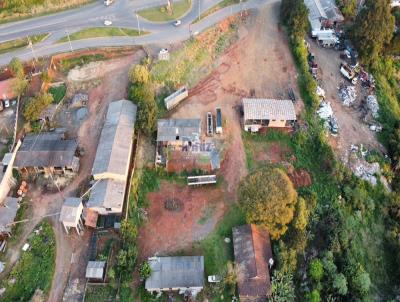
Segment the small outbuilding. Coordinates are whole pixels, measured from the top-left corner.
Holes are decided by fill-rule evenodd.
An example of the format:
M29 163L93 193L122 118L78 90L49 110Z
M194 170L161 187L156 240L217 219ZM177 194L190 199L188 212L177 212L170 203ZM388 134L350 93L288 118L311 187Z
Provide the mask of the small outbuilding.
M152 271L150 276L145 283L145 287L148 292L157 293L163 292L176 291L180 294L184 294L185 296L194 297L204 288L204 256L178 256L176 257L153 257L148 259L148 261Z
M59 221L62 223L68 235L70 228L75 228L79 236L83 230L82 216L83 208L82 199L74 197L70 197L65 199L64 203L61 209Z
M87 278L89 282L102 282L105 280L106 266L106 261L89 261L87 265L85 277Z
M248 224L233 228L233 239L235 263L238 273L238 290L240 301L245 302L262 302L267 300L267 297L271 295L271 284L269 266L273 263L270 239L268 232L258 228L254 225Z
M296 113L292 100L260 99L254 99L246 98L241 102L243 103L244 125L244 130L251 132L258 132L260 129L268 127L274 127L278 128L291 127L296 120Z

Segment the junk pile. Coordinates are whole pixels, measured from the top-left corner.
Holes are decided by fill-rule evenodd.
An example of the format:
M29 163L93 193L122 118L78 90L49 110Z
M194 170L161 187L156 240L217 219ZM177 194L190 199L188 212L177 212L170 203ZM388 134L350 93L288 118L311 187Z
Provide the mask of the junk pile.
M355 86L351 86L343 85L339 90L339 96L341 99L344 105L348 107L356 100L357 96Z
M369 153L369 150L367 149L362 145L351 145L352 159L350 162L350 168L356 176L362 179L367 181L373 185L376 185L379 178L382 181L383 176L381 176L381 171L380 166L378 162L373 162L371 163L367 162L366 157Z
M373 76L373 75L368 73L363 70L360 73L359 77L361 81L362 86L368 88L375 88L375 80Z
M367 162L363 159L357 159L352 167L352 170L354 174L362 179L367 181L373 185L377 185L377 176L375 176L380 174L380 168L379 163L375 162L373 163L369 163Z
M375 95L368 95L366 100L367 106L367 107L370 111L375 119L379 117L379 105L377 99Z
M320 103L320 107L317 112L317 113L320 118L325 121L325 128L329 130L333 136L337 135L338 133L339 128L338 123L334 115L330 102L327 102L323 101Z
M87 106L87 103L89 98L87 94L79 93L75 95L74 96L71 101L70 108L78 108Z

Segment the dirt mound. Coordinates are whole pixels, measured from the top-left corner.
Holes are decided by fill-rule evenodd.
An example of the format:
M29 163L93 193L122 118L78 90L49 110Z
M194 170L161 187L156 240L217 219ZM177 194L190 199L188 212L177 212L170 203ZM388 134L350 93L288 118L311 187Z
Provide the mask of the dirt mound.
M307 187L311 185L312 184L312 180L310 175L307 170L301 169L297 169L299 170L294 170L288 175L292 182L295 187L296 188L303 187Z

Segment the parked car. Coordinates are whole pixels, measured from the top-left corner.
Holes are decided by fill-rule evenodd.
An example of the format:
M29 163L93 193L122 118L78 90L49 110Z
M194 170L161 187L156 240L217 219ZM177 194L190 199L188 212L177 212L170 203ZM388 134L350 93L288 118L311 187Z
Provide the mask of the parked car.
M112 25L112 21L110 20L105 20L104 23L105 26L109 26Z
M212 275L208 276L208 282L211 283L218 283L222 281L222 277L217 275Z
M9 108L10 106L10 100L6 99L5 101L4 99L4 106L5 108Z
M180 26L182 22L180 21L182 20L177 20L172 24L176 27Z

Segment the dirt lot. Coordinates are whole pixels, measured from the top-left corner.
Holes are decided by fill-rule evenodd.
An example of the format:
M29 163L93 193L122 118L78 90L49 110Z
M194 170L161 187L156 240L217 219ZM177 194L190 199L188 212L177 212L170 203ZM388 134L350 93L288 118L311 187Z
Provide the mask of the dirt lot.
M339 56L339 52L332 49L327 49L317 46L314 42L310 42L311 50L315 55L316 61L321 71L322 87L326 93L326 99L331 102L331 106L338 121L339 127L339 134L337 138L330 138L332 147L336 150L339 157L345 162L349 161L350 146L353 144L362 144L368 148L384 150L383 146L378 143L375 133L369 130L369 126L361 121L361 113L358 108L346 107L343 105L338 95L338 90L339 84L345 80L339 72L341 60ZM359 104L361 97L359 92L358 99L354 104Z
M219 173L223 179L222 184L215 188L183 188L163 182L159 192L149 194L150 203L148 223L142 228L139 235L140 253L143 258L150 256L155 253L162 254L172 253L182 249L190 247L192 243L205 237L213 228L230 204L236 201L236 193L239 182L247 173L244 148L241 135L240 117L237 109L242 97L250 97L250 91L254 89L256 97L265 98L287 98L287 89L291 85L298 96L296 72L285 36L278 28L279 2L265 4L258 12L252 12L246 23L239 26L239 39L219 60L219 65L210 76L200 82L197 86L190 90L190 97L169 115L174 118L202 118L205 133L205 116L208 111L215 112L215 107L221 107L224 125L224 134L216 139L220 141L223 157ZM181 212L170 212L164 209L164 202L166 198L173 196L179 198L185 205ZM296 111L301 111L302 103L298 101Z

